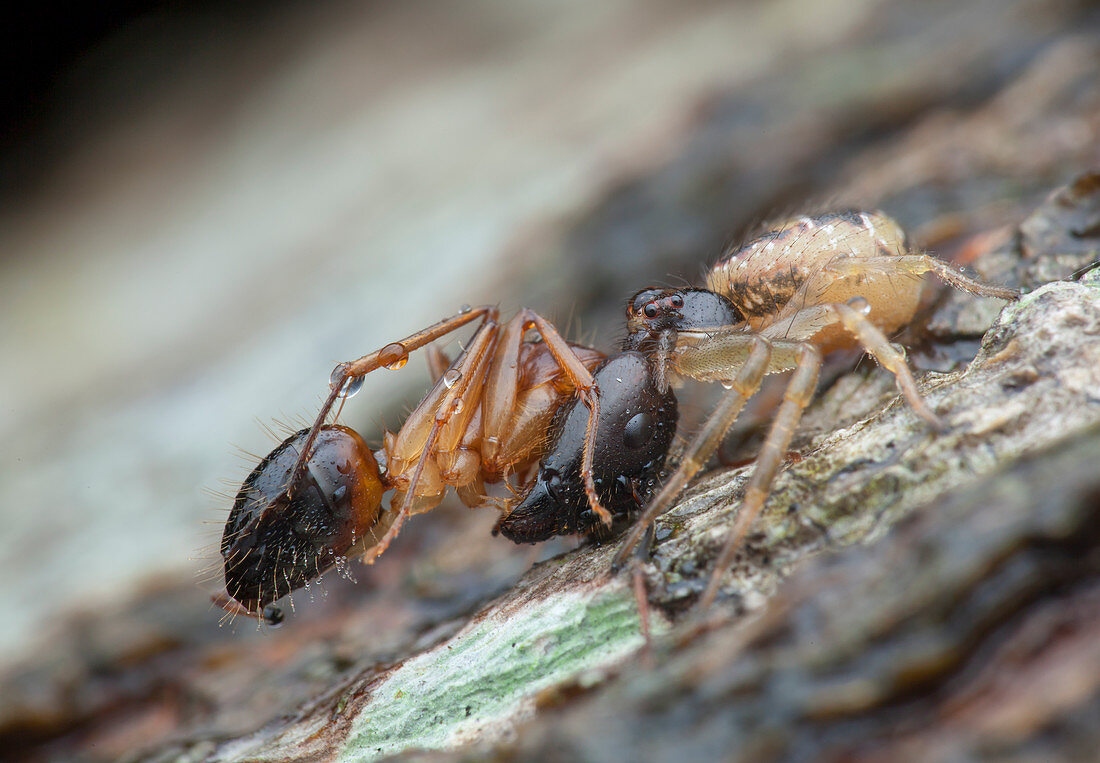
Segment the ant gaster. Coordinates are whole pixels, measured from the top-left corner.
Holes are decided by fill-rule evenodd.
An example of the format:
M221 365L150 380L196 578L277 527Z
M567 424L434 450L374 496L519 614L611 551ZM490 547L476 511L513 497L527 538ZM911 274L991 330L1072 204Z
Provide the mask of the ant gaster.
M911 252L897 223L879 212L847 212L790 219L721 258L708 273L705 289L644 289L627 304L628 334L621 353L606 360L594 350L566 343L548 322L524 310L501 331L493 307L466 312L335 370L332 391L313 427L291 437L260 464L245 483L230 516L222 544L228 593L252 613L331 566L328 557L362 553L369 562L385 549L407 515L435 507L449 483L469 506L487 502L483 485L517 473L524 491L497 525L500 532L516 542L532 542L568 532L596 535L641 505L662 470L677 418L673 389L687 379L721 382L728 392L685 448L678 465L631 529L614 557L613 568L621 567L636 544L706 462L767 374L794 370L745 490L743 503L698 605L705 610L714 601L723 575L762 506L803 412L812 398L824 353L859 346L895 376L899 389L916 413L939 431L945 426L920 396L905 359L885 338L914 319L925 274L931 271L952 287L982 296L1015 300L1016 291L982 284L927 254ZM375 368L403 364L408 353L480 317L483 321L466 350L447 368L439 353L428 358L439 380L396 436L387 433L381 477L355 434L324 422L344 388ZM518 370L522 362L539 364L550 388L534 383L539 374ZM389 513L380 510L381 491L396 488ZM326 482L325 461L336 462L338 478ZM522 340L527 328L538 330L542 344ZM539 470L532 481L521 478L537 461ZM540 438L530 433L544 429L556 434ZM525 397L540 401L529 408Z

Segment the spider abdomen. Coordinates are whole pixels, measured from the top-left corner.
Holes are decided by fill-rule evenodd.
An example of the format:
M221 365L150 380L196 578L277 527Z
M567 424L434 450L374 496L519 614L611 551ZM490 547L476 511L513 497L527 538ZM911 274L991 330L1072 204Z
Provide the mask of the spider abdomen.
M727 297L745 316L755 330L777 323L786 312L808 305L847 302L859 296L870 305L869 318L882 332L893 332L911 320L919 300L919 289L911 288L920 275L899 274L898 268L885 263L908 254L907 238L897 222L880 212L837 212L814 217L794 217L724 256L708 272L706 287ZM829 336L815 337L816 344L831 345Z

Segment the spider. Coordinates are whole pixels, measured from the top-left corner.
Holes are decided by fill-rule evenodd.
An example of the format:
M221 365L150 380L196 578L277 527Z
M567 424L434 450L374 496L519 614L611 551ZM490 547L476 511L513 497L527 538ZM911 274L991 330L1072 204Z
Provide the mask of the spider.
M813 217L802 216L784 222L720 258L706 276L705 289L645 289L634 295L627 308L628 336L623 346L653 355L661 382L676 385L687 379L721 382L729 391L685 449L679 464L626 536L612 561L612 569L620 569L653 521L671 508L678 496L713 453L749 398L758 390L765 375L794 369L746 487L740 511L716 560L707 585L696 607L705 612L716 598L723 575L764 504L802 414L813 397L823 356L837 349L860 347L895 377L897 386L914 411L938 432L946 425L921 397L903 355L886 338L914 320L925 274L933 273L950 286L984 297L1015 300L1018 291L977 282L949 265L926 254L912 251L900 226L881 212L846 211Z

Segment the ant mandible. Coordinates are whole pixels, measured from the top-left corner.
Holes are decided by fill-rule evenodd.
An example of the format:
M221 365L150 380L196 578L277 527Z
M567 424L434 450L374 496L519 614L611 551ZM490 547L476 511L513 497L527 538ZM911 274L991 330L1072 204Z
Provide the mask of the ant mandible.
M984 297L1016 300L1017 291L983 284L927 254L911 252L901 228L880 212L844 212L789 220L722 257L707 275L705 289L643 289L627 305L628 334L621 352L607 360L595 350L565 343L551 325L530 311L521 311L504 332L509 340L497 342L496 314L491 307L457 316L335 370L333 389L312 429L295 434L261 463L245 483L226 528L222 546L229 594L251 612L319 573L323 554L363 553L369 562L385 549L407 514L432 508L441 498L444 483L456 485L466 504L486 503L482 481L459 482L450 477L460 443L470 469L488 483L506 475L498 456L520 477L523 489L496 528L520 544L576 532L599 535L597 518L606 525L640 507L662 471L677 416L672 388L689 379L721 382L729 391L684 450L680 462L626 536L611 565L618 570L656 518L665 512L712 454L766 374L794 370L745 490L743 503L697 607L705 611L713 602L725 571L763 505L804 410L812 399L823 355L842 348L860 347L894 375L899 389L916 413L939 431L945 426L920 396L906 361L885 337L913 321L925 274L934 273L950 286ZM484 320L468 349L445 371L442 359L429 360L439 381L397 435L386 437L387 479L379 479L368 457L351 466L350 474L370 473L368 508L354 526L374 529L373 544L318 529L308 521L297 536L312 541L285 558L290 541L264 529L316 514L294 504L312 464L324 461L329 439L343 441L351 431L323 423L345 386L378 367L401 364L411 351L479 317ZM552 422L555 438L529 438L523 447L498 449L502 434L523 429L515 423L518 395L533 388L513 364L518 352L545 345L556 366L559 385L538 410L540 426ZM320 497L345 499L351 488L339 481L311 483ZM455 401L478 404L489 413L455 421ZM398 486L388 517L380 517L380 492ZM493 390L517 390L510 409L493 397ZM528 326L538 330L544 345L522 341ZM270 536L281 553L273 559L262 541ZM521 478L538 461L535 479ZM290 467L281 448L297 454ZM474 353L480 336L489 346Z

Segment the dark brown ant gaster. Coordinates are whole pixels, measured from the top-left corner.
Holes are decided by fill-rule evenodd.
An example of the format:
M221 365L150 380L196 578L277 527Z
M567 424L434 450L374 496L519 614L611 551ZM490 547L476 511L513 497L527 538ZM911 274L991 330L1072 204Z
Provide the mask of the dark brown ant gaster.
M953 288L1008 301L1019 296L1014 290L982 284L929 255L911 251L898 224L879 212L845 212L789 220L722 257L710 270L703 289L643 289L627 304L627 337L621 352L609 358L592 349L566 342L548 322L526 309L501 327L494 307L471 309L334 370L332 390L313 426L290 437L261 462L241 487L221 540L227 591L243 610L257 612L350 555L372 560L385 550L407 516L434 508L450 484L468 506L489 503L485 485L511 478L517 483L516 497L507 502L497 530L516 542L535 542L561 533L599 536L637 513L660 478L676 424L675 388L687 379L720 382L729 391L685 448L678 464L629 531L613 560L618 570L656 518L665 512L710 457L766 374L794 371L745 489L742 505L698 605L705 610L714 601L723 575L764 503L802 414L813 396L823 355L841 348L861 347L893 375L908 404L937 431L946 426L921 397L904 358L885 338L914 319L925 274L932 272ZM403 365L409 353L473 321L481 322L464 352L449 365L438 351L428 354L436 383L396 435L388 433L377 460L354 431L325 423L336 402L374 369ZM388 512L381 509L382 492L394 489ZM532 329L542 341L526 337Z

